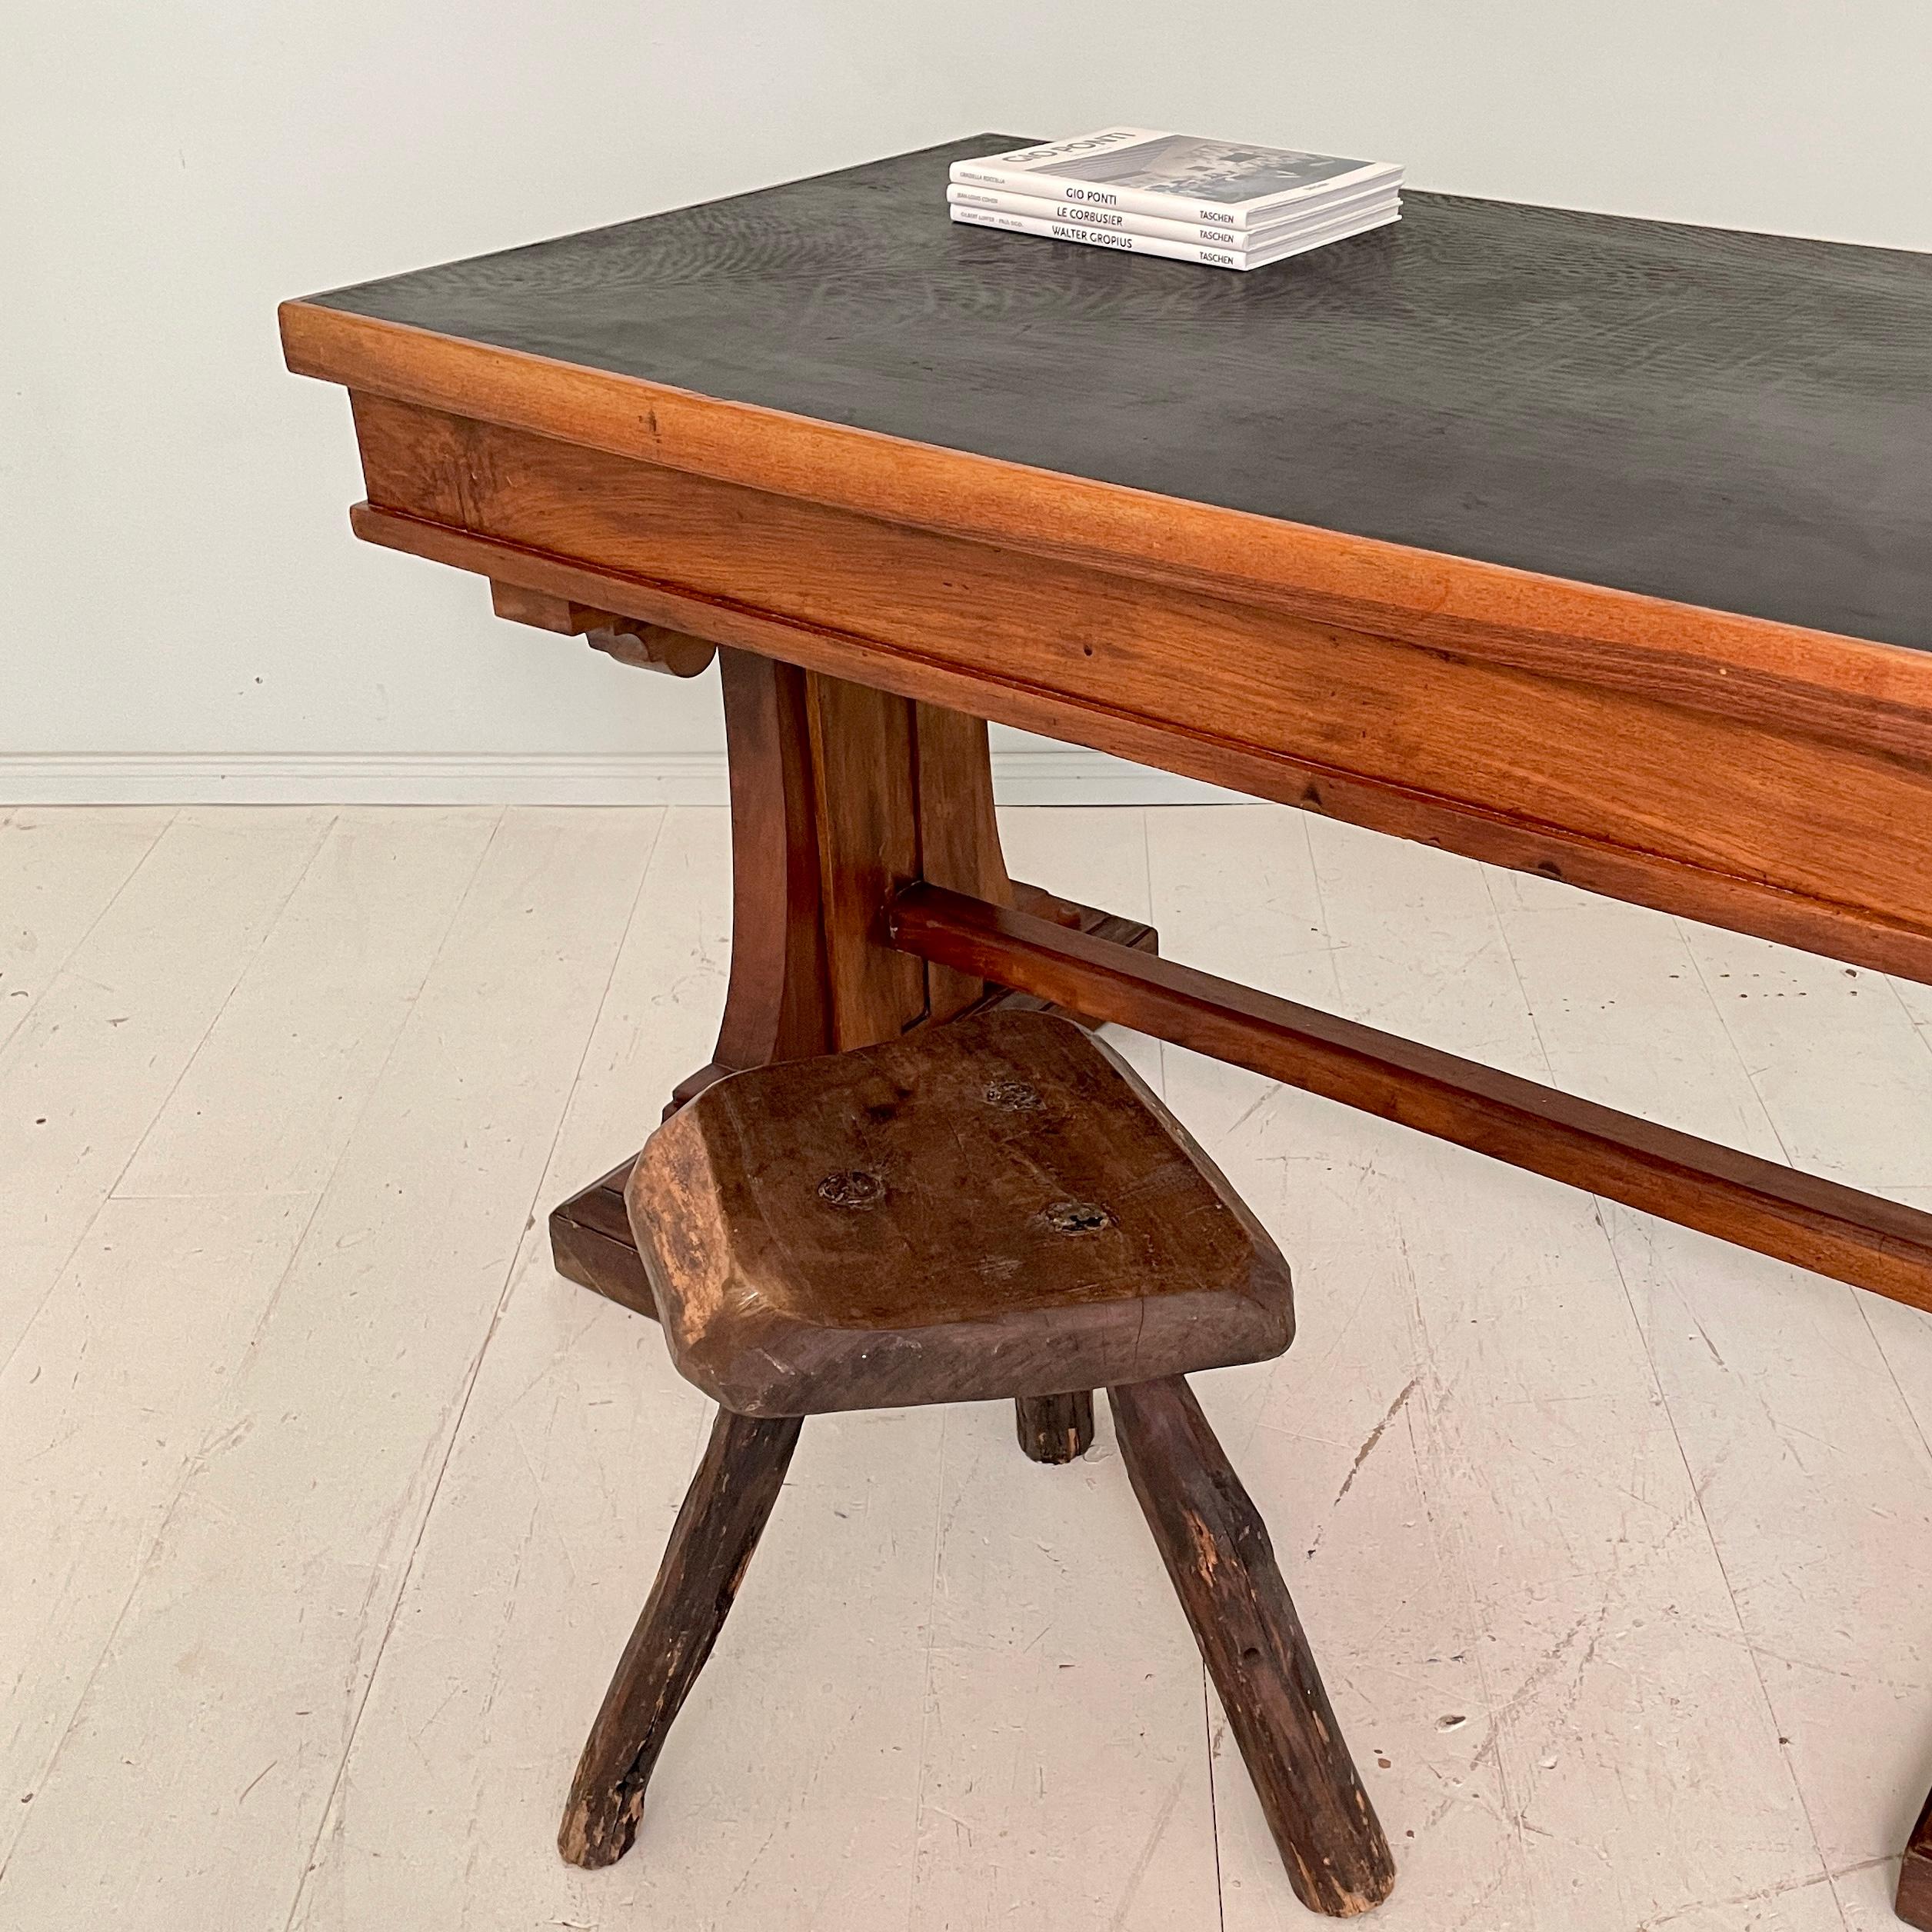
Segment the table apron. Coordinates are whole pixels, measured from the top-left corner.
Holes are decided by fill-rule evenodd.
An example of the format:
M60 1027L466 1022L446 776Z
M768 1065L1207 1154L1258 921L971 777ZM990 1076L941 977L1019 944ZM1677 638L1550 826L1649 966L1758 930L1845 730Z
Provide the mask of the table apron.
M1762 714L1727 717L1708 703L1539 671L1111 571L1101 558L1078 562L922 530L366 395L355 406L370 501L353 514L358 534L382 545L880 689L1880 970L1932 981L1932 761Z

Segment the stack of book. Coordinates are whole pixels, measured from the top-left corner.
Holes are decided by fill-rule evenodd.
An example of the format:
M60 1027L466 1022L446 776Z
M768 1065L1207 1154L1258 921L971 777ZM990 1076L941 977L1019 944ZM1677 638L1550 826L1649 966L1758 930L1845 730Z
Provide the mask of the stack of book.
M1399 218L1402 168L1394 164L1359 161L1119 126L1080 137L952 164L948 198L954 222L1240 270L1253 269L1392 222Z

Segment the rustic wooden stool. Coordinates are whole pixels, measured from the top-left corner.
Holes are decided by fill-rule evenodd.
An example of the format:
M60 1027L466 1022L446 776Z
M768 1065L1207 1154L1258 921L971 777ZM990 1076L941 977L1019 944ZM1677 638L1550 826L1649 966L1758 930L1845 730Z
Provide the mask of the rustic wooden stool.
M1294 1332L1289 1270L1264 1231L1184 1130L1111 1051L1073 1023L1040 1013L998 1008L871 1049L744 1072L705 1090L656 1133L635 1167L628 1211L676 1367L721 1405L653 1587L583 1752L558 1837L564 1857L585 1867L611 1864L630 1847L656 1757L718 1635L781 1484L805 1414L984 1398L1016 1400L1021 1444L1036 1461L1065 1462L1091 1441L1093 1388L1106 1387L1127 1471L1218 1690L1298 1897L1313 1910L1347 1917L1378 1904L1394 1880L1388 1847L1347 1753L1261 1521L1182 1377L1190 1371L1278 1355Z

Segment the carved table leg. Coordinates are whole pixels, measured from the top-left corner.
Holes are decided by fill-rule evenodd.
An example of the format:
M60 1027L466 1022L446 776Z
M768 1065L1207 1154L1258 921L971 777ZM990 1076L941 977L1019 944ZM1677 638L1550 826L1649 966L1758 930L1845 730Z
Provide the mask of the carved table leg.
M1929 1794L1908 1842L1901 1866L1894 1909L1899 1919L1924 1932L1932 1932L1932 1796Z
M1030 1459L1044 1464L1065 1464L1084 1454L1092 1442L1094 1430L1093 1396L1090 1391L1037 1397L1021 1397L1016 1401L1016 1425L1019 1444Z
M623 1654L578 1764L558 1839L565 1860L586 1868L608 1865L622 1857L633 1842L650 1775L675 1718L709 1656L778 1493L800 1431L799 1418L756 1419L719 1411L704 1458L680 1511L651 1594Z
M1174 1377L1108 1390L1127 1472L1217 1689L1297 1896L1311 1910L1339 1917L1368 1911L1388 1896L1395 1870L1386 1840L1352 1763L1273 1553L1266 1528L1183 1379Z

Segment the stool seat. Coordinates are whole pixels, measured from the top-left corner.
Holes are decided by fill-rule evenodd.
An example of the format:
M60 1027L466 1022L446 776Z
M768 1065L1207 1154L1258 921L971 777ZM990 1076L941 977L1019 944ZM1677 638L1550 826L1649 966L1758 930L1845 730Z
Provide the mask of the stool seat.
M726 1409L752 1417L1046 1394L1143 1381L1279 1355L1294 1334L1291 1276L1280 1252L1212 1163L1119 1058L1074 1023L1042 1013L1003 1007L864 1050L741 1072L706 1089L657 1131L635 1166L627 1196L630 1217L676 1367Z

